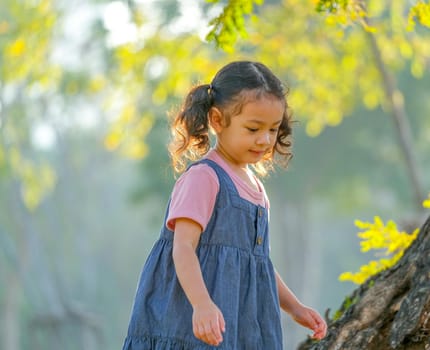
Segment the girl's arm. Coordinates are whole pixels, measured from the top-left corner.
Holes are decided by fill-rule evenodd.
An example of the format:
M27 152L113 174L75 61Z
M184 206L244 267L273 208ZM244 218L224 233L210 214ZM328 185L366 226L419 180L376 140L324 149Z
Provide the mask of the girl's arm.
M314 333L312 337L316 339L322 339L326 334L327 330L327 326L325 321L319 314L318 312L302 304L281 278L277 271L275 271L276 280L278 289L280 307L292 317L295 321L303 326L311 329Z
M192 220L184 218L176 219L173 243L173 259L177 275L180 283L187 297L193 308L193 332L197 338L211 345L218 345L223 341L222 334L225 330L225 322L222 313L214 303L211 298L204 282L199 262L196 253L196 248L198 244L202 230L199 224Z

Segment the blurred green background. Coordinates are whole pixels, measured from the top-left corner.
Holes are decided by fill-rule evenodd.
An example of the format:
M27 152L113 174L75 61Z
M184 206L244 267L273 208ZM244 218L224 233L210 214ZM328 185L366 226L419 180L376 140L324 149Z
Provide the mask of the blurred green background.
M361 254L354 219L373 221L374 214L395 222L409 232L423 222L422 201L430 190L430 38L429 19L411 10L411 1L350 1L346 8L330 1L238 1L223 10L227 1L145 0L114 1L94 0L1 0L0 13L0 350L51 349L115 350L122 347L139 272L158 234L174 179L166 148L169 138L168 115L176 109L192 84L209 83L214 73L229 61L241 59L264 61L290 88L288 99L294 114L294 155L286 172L281 169L264 180L271 203L271 243L273 260L284 279L302 301L331 316L355 285L337 280L340 272L355 271L372 256ZM293 349L309 333L284 316L285 349ZM339 5L330 14L326 2ZM217 41L204 39L211 29ZM365 4L370 20L365 17L359 3Z

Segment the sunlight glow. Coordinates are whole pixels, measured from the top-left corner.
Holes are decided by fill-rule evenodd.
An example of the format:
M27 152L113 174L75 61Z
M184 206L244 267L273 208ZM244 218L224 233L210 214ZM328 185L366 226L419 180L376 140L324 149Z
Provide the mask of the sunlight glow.
M34 147L39 149L46 150L50 149L55 145L56 141L56 135L54 129L50 125L45 123L41 123L36 125L32 130L31 140Z
M200 7L199 4L194 1L184 0L179 3L180 9L180 16L175 19L168 27L168 30L173 34L179 34L193 31L202 27L206 27L207 25Z
M171 21L171 23L165 27L161 27L161 21L162 15L161 10L156 1L152 0L137 0L136 2L140 8L144 17L144 23L139 29L132 21L130 10L124 2L116 0L107 4L104 9L102 15L103 25L109 33L108 38L108 46L113 47L131 42L142 41L142 43L160 30L162 34L172 37L195 31L203 41L210 29L208 25L209 19L219 14L223 6L213 6L210 10L208 14L203 13L202 8L193 0L182 0L178 3L179 7L179 15Z
M162 56L154 56L147 61L145 67L145 72L146 70L148 75L151 79L155 79L159 78L165 74L168 70L169 66L169 62L167 58Z
M129 9L123 2L119 1L115 1L108 4L104 10L102 17L105 28L109 31L109 35L107 41L109 46L116 46L130 42L136 41L138 32L135 24L131 22L131 15Z

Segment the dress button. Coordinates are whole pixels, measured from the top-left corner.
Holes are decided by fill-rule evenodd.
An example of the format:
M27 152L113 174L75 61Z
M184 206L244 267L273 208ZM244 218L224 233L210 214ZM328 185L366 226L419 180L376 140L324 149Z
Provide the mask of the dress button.
M258 236L257 239L257 244L260 245L262 244L263 240L264 239L260 236Z

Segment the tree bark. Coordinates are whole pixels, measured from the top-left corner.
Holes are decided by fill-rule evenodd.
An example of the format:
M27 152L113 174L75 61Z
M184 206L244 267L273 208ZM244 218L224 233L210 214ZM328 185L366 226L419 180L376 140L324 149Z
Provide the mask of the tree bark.
M299 346L298 350L358 350L362 349L371 350L430 350L430 216L423 225L417 238L405 253L401 260L393 267L372 277L357 289L346 299L341 307L342 316L335 321L329 321L329 330L326 338L318 342L308 339Z

